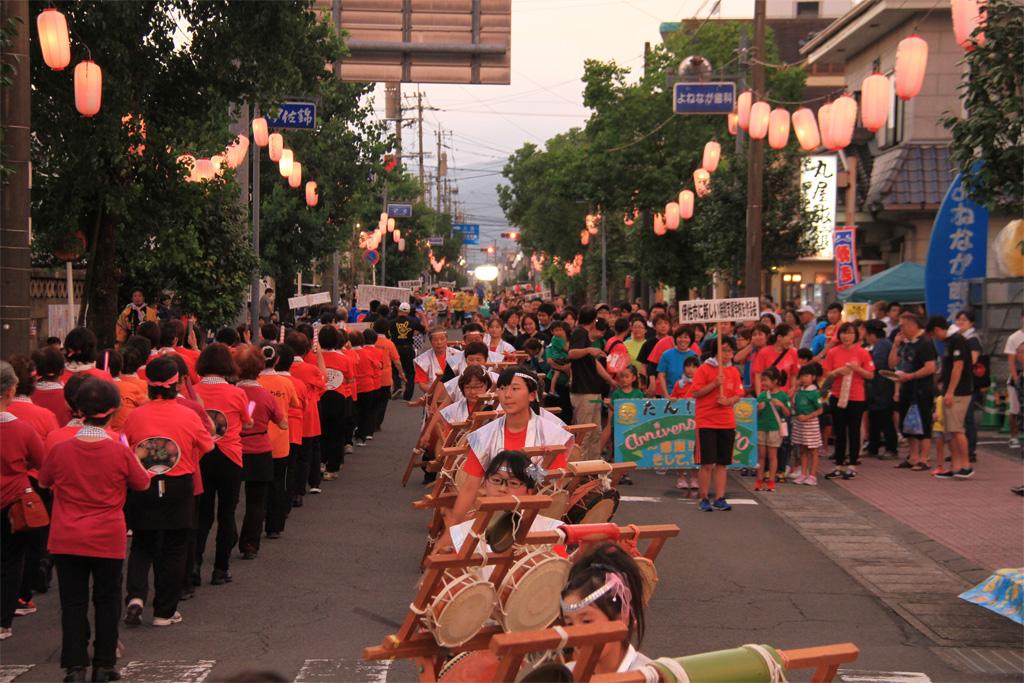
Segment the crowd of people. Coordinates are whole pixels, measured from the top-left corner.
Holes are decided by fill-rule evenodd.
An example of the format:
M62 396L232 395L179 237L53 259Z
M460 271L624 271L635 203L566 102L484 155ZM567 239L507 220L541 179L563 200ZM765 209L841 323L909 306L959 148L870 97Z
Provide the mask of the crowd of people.
M878 306L870 320L844 320L841 304L830 304L820 317L812 307L779 307L765 300L760 320L677 325L673 308L661 303L582 306L507 291L496 298L440 309L438 291L356 310L327 308L308 311L293 324L280 325L268 306L260 323L199 336L191 319L158 315L138 291L117 321L116 347L98 350L96 334L82 326L26 356L13 356L0 364L0 446L2 450L2 604L0 640L12 637L15 617L35 613L34 593L48 590L54 568L59 582L65 680L84 680L91 662L93 681L115 680L119 623L138 627L149 608L153 627L181 623L180 601L192 597L205 579L211 587L232 582L231 559L257 560L263 541L280 538L293 514L341 472L347 455L371 444L394 398L412 399L417 387L427 399L423 438L467 417L483 395L496 392L502 416L469 435L465 486L448 518L450 530L465 522L479 487L527 491L536 472L521 451L535 445L573 445L565 424L597 424L578 445L584 459L613 459L609 409L617 399L656 397L695 401L697 434L695 469L675 472L677 488L696 492L700 511L729 510L724 490L735 438L734 404L744 397L756 398L759 453L755 489L771 492L781 482L817 485L821 461L833 460L824 478L854 479L862 455L897 460L896 468L930 473L938 479L970 479L974 473L976 431L972 399L988 380L972 311L960 311L953 322L896 304ZM634 569L609 546L573 569L562 606L566 620L583 619L595 608L609 618L623 618L638 637L644 625ZM1020 396L1024 351L1024 328L1007 343L1011 388ZM608 665L642 657L626 642ZM89 657L88 602L94 604L93 654ZM462 331L461 349L450 346L448 324ZM1019 433L1020 400L1012 403L1014 440ZM496 374L487 368L512 358L519 363Z

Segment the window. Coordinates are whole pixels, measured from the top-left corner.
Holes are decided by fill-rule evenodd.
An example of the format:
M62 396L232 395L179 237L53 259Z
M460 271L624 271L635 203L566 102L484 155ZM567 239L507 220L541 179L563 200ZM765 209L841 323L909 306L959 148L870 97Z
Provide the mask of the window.
M820 16L820 2L816 1L798 1L796 4L796 17L816 17Z
M886 75L889 80L891 96L889 111L885 127L878 134L880 138L879 142L881 147L886 148L900 144L904 138L904 123L906 103L895 94L895 74L891 72Z

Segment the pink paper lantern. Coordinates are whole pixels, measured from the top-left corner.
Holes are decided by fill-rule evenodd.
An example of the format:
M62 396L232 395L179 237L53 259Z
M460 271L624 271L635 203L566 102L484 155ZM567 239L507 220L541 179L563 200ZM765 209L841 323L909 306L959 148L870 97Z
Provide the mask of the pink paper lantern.
M713 140L706 143L703 154L702 167L710 173L713 173L717 168L720 160L721 150L720 144Z
M750 114L752 106L752 92L748 90L740 94L737 101L737 123L740 128L746 131L749 127Z
M832 103L830 126L830 148L837 151L846 147L851 143L854 130L856 124L857 110L856 100L850 94L843 94Z
M256 145L260 147L264 147L268 145L269 140L267 120L263 117L253 118L252 125L253 139Z
M37 17L37 26L42 57L47 66L54 70L61 71L69 65L71 59L68 26L65 16L55 8L50 7L43 10Z
M90 60L86 60L77 64L74 70L74 82L75 104L77 110L82 116L91 117L98 113L101 107L102 97L102 71L96 63Z
M283 145L283 136L279 133L271 133L268 137L268 151L269 157L272 162L279 162L284 148Z
M895 88L897 96L904 101L910 100L920 92L927 67L928 55L928 43L918 35L912 35L900 41L897 48L895 60Z
M749 125L748 132L752 140L759 140L764 139L767 134L770 120L771 108L767 102L763 101L758 101L752 105L749 117Z
M977 0L951 0L951 8L953 29L955 37L959 45L967 51L973 51L975 43L979 46L984 45L985 41L984 33L980 31L974 35L976 29L985 27L985 17L980 4Z
M687 189L681 191L679 194L678 201L680 216L683 219L691 219L694 212L694 193Z
M861 91L861 118L863 127L872 132L876 132L884 126L887 119L891 96L888 78L879 73L874 73L863 80Z
M727 124L728 130L730 134L735 136L737 134L738 126L738 115L736 112L732 112L727 115Z
M768 138L769 146L773 149L782 149L787 145L788 141L790 125L790 115L788 110L780 107L771 111L769 119L769 127Z
M301 163L293 161L291 172L288 178L289 186L292 188L296 189L300 187L302 182L302 167Z
M821 139L821 144L827 149L834 149L831 137L832 103L825 103L819 109L817 115L818 123Z
M305 186L305 198L308 207L315 207L318 203L317 183L314 181L308 181Z
M666 204L665 211L665 227L669 230L674 231L678 229L680 221L680 207L678 203L674 202L670 202Z
M807 108L801 108L794 112L791 117L793 130L801 147L805 151L811 151L817 148L821 143L818 129L818 125L813 111Z
M693 176L696 193L697 195L702 197L708 195L710 192L710 175L704 168L699 168L693 172Z

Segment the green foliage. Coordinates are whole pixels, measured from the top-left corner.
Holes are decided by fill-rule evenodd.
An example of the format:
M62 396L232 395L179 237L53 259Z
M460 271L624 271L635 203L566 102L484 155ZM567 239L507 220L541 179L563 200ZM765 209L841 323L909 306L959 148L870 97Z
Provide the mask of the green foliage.
M628 82L626 69L613 62L586 61L583 69L584 103L594 111L586 125L551 138L542 150L528 143L511 156L502 173L509 183L498 187L499 202L510 222L522 230L524 251L540 251L566 259L584 252L584 274L565 283L592 290L600 278L600 239L596 236L586 248L579 243L586 213L599 211L604 215L611 287L628 273L681 288L705 286L715 270L741 277L745 238L746 158L736 158L724 116L672 116L671 89L666 79L688 55L702 54L725 79L735 72L740 22L707 23L695 38L679 32L649 53L646 71L637 82ZM810 252L800 219L798 154L795 141L785 151L766 151L763 230L765 267ZM664 237L653 236L651 219L684 188L693 188L692 172L701 166L704 144L715 138L722 143L722 162L713 177L711 196L697 199L695 217ZM798 100L803 90L805 75L801 69L768 70L767 95L776 100ZM773 35L768 32L766 61L779 62ZM633 226L626 226L622 218L640 212ZM560 283L555 268L545 272Z
M948 114L943 118L943 124L952 134L951 154L964 176L964 184L972 199L989 208L1020 217L1024 211L1024 134L1024 98L1024 17L1019 4L1013 0L990 0L984 5L987 16L984 43L965 53L964 61L967 66L959 86L963 106L968 115ZM971 173L971 166L978 160L983 162L976 173Z

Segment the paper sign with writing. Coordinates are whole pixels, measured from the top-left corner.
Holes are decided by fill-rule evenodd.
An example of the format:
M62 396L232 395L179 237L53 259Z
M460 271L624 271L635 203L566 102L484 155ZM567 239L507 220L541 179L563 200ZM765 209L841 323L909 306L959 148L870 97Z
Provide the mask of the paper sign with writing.
M332 303L331 294L328 292L320 292L307 295L308 297L308 305L327 304Z
M613 406L615 462L636 462L638 469L689 468L699 465L699 456L696 452L696 435L695 402L691 400L646 399L615 400ZM747 397L736 404L734 410L737 425L732 467L757 467L757 444L756 401Z
M758 320L760 313L760 305L757 296L744 298L696 300L684 301L679 301L679 323Z
M356 304L358 308L365 309L369 307L370 302L375 301L383 303L387 303L395 299L401 302L407 301L411 293L408 288L390 287L361 284L357 286L356 295Z
M398 280L398 287L401 288L415 289L420 287L422 284L422 279L408 280Z
M308 295L298 296L288 298L288 305L290 310L306 307L310 305Z

